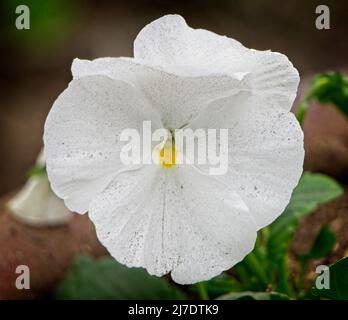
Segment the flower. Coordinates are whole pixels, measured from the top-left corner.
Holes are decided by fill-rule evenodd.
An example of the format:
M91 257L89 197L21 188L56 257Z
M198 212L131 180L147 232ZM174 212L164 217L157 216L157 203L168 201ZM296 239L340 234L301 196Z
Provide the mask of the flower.
M167 15L145 26L134 41L134 58L102 58L91 61L75 59L72 66L73 79L66 90L56 100L46 120L44 138L48 175L52 188L71 210L80 213L88 212L95 225L98 238L118 261L130 267L145 267L150 274L160 276L170 272L173 280L181 284L189 284L212 278L239 262L253 249L257 231L270 223L283 212L301 175L304 155L302 131L290 109L296 94L299 78L298 73L284 54L248 49L235 40L204 30L190 28L180 15ZM167 157L157 165L124 165L120 159L120 153L124 145L119 137L124 129L131 128L141 131L143 121L151 121L154 128L165 128L169 131L183 127L195 129L228 128L228 171L220 176L209 175L207 165L168 163L168 158L175 162L175 156ZM158 155L163 156L166 149L173 150L173 141L171 137L160 150Z
M71 218L72 214L66 207L63 201L56 196L52 191L46 174L43 169L43 172L30 176L24 186L7 204L8 207L13 216L25 223L32 226L54 226L64 224ZM36 162L37 167L44 168L45 164L42 151L41 151Z

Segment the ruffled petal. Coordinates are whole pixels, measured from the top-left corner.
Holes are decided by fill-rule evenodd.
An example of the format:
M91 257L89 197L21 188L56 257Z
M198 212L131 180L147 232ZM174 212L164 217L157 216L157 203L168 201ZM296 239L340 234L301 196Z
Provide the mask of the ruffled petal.
M246 204L256 222L259 229L269 224L282 213L289 202L292 192L298 182L303 170L304 151L303 144L303 133L295 115L280 108L276 109L268 105L266 100L261 100L257 97L253 97L245 94L241 94L231 98L223 99L209 107L209 111L203 114L192 124L192 128L218 129L223 128L229 129L228 142L228 172L218 177L236 191ZM210 168L215 167L208 164L197 166L203 171L208 173Z
M72 72L75 79L89 75L105 75L109 77L127 82L141 91L147 98L152 107L158 112L161 117L164 127L170 129L174 129L184 126L212 101L235 94L246 88L242 80L245 75L235 75L231 76L215 74L199 76L183 76L164 71L157 68L136 62L132 59L120 58L101 58L92 61L75 59L72 66Z
M245 85L251 89L253 95L265 101L267 105L276 109L280 108L284 110L289 111L291 108L297 93L297 89L300 81L299 74L297 70L285 55L276 52L266 51L249 50L246 60L248 67L248 73L245 77Z
M86 212L92 198L101 192L110 182L118 171L127 169L120 159L121 151L126 142L120 141L120 135L123 129L133 128L141 133L144 120L152 121L153 128L162 127L161 123L141 93L127 83L109 78L105 76L90 76L74 80L70 83L68 88L57 98L46 120L44 137L47 171L53 191L62 199L70 210L80 213Z
M118 261L131 267L145 267L149 273L158 276L171 272L173 280L181 284L188 284L209 279L228 269L241 260L252 250L256 236L256 226L243 201L236 193L223 183L213 177L204 175L190 166L178 166L167 169L161 167L147 166L135 171L129 171L121 174L110 184L108 188L91 203L89 214L96 227L98 237L111 253Z
M179 15L166 15L145 26L138 34L134 42L134 59L144 61L152 65L161 67L176 73L184 75L201 75L215 73L226 73L226 67L230 67L229 62L234 61L235 71L240 71L238 65L244 64L243 53L248 50L240 44L238 41L203 29L193 29L188 26L183 18ZM216 64L225 59L225 67Z
M246 48L236 40L201 29L191 29L180 15L166 15L154 21L143 28L138 35L134 43L134 56L136 60L143 61L147 63L181 75L207 75L215 73L233 75L246 75L245 83L247 87L255 93L268 99L269 103L285 109L289 111L295 98L299 80L299 74L285 55L276 52L255 50Z

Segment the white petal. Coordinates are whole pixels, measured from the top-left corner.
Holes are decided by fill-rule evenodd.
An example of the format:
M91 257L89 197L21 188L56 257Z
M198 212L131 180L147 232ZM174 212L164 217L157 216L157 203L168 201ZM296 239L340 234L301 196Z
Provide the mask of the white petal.
M245 90L245 86L242 80L246 75L235 74L231 76L214 74L199 76L184 76L178 75L136 62L132 59L118 58L102 58L91 61L75 59L72 66L72 71L74 78L78 78L89 75L106 75L114 79L118 79L126 82L141 90L148 99L153 108L159 112L165 128L174 129L184 126L212 101L224 97L237 93L241 90Z
M185 75L208 75L214 73L233 75L247 75L246 84L253 92L268 98L270 103L289 111L296 94L299 78L298 72L285 55L276 52L247 49L235 40L206 30L190 28L182 17L178 15L166 15L144 27L138 35L134 43L134 55L136 60L141 60L152 65L158 66L175 73Z
M234 60L235 71L241 71L237 68L243 61L243 52L247 50L238 41L224 36L220 36L212 32L202 29L192 29L186 23L183 17L176 15L166 15L150 23L141 30L134 42L134 56L136 60L143 60L150 64L163 67L173 72L185 75L195 75L210 74L216 72L225 73L229 61ZM216 65L216 61L225 60L225 68Z
M303 140L303 133L298 122L293 114L279 108L278 110L256 97L251 97L245 94L241 94L235 97L222 100L209 107L209 111L204 114L193 123L191 127L208 128L229 128L228 151L229 171L218 178L228 184L239 194L246 204L256 222L259 229L267 225L280 215L288 204L293 190L302 174L304 157ZM209 165L199 167L207 173Z
M89 214L96 227L98 237L116 259L128 266L145 267L150 274L161 276L171 271L173 280L182 284L187 284L209 279L228 269L241 260L253 249L256 233L256 226L241 198L223 183L213 178L202 174L189 166L176 167L165 169L160 167L148 166L135 171L122 173L113 181L105 191L92 202Z
M92 201L89 210L89 216L95 225L98 238L101 242L118 261L129 266L143 266L144 256L144 251L143 246L150 222L150 216L149 205L157 196L153 189L158 175L159 166L151 165L147 165L136 170L126 171L118 174L105 190Z
M300 78L297 69L294 68L292 64L285 55L276 52L266 51L249 50L247 56L246 61L248 66L247 70L249 71L245 78L246 85L252 89L253 94L266 101L267 104L275 108L281 108L287 111L290 110L295 99Z
M123 129L132 128L141 132L144 120L151 120L154 128L162 126L147 103L146 99L135 89L126 83L103 76L91 76L71 81L69 86L58 98L54 104L46 120L44 136L47 170L52 188L59 197L63 198L69 209L76 212L83 213L87 211L91 199L102 191L109 183L118 171L125 169L120 159L121 148L126 143L120 141L120 134Z

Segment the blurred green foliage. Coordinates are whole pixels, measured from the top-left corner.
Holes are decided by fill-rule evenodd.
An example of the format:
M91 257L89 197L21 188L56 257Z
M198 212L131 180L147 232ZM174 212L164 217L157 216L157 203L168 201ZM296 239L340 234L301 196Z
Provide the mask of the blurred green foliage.
M61 299L157 299L184 299L185 295L176 287L168 283L165 279L150 276L145 270L138 268L128 268L120 264L113 259L107 257L97 260L91 257L83 255L76 257L70 269L65 278L56 291L56 298Z
M298 257L301 261L305 262L309 260L315 259L319 259L329 254L333 248L336 242L336 238L334 234L332 232L327 225L324 225L319 233L316 238L309 252L305 254Z
M47 51L51 51L58 47L70 36L74 29L73 26L76 22L83 7L78 5L77 1L59 0L1 0L1 23L3 31L3 39L16 46L26 50L35 50L35 52ZM15 25L15 21L19 15L15 12L18 5L27 5L30 11L30 29L26 29L18 30Z
M329 74L320 74L315 77L312 82L306 96L301 102L298 107L296 114L298 121L302 123L309 107L311 101L315 99L322 104L331 104L337 107L339 111L343 113L348 118L348 77L344 76L337 72Z

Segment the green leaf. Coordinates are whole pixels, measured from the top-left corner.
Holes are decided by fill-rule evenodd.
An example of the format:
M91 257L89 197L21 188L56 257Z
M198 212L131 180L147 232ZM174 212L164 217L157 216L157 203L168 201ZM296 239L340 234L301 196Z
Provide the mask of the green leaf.
M177 288L164 279L151 276L144 270L139 268L128 268L120 264L110 257L105 257L98 260L88 256L81 255L75 258L71 267L65 277L56 290L56 298L61 299L142 299L146 300L161 299L185 299L185 295Z
M303 261L314 259L318 259L324 257L330 253L334 246L336 242L336 238L334 234L332 232L327 225L324 225L317 236L310 250L307 254L299 256L300 260L305 260Z
M329 277L330 281L329 285L329 289L319 289L315 286L313 287L312 292L313 294L322 298L326 298L336 300L348 300L348 257L346 257L329 266ZM321 275L317 276L320 277Z
M232 292L219 297L218 300L289 300L290 298L286 295L281 293L275 292L258 292L247 291L243 292Z
M270 230L268 245L270 251L277 256L282 255L287 248L294 232L301 218L316 210L319 206L328 202L340 196L343 192L342 187L333 179L327 176L320 174L304 173L300 180L298 185L294 190L289 204L281 216L273 222L269 228Z
M296 113L296 117L301 125L308 110L311 100L315 99L321 104L332 104L348 118L348 77L343 77L340 73L336 72L335 73L325 74L319 74L315 76L311 83L310 87L306 96L300 103L297 108Z
M329 103L334 105L344 114L348 117L348 79L342 76L339 72L329 74L320 74L315 77L311 85L311 87L307 96L307 99L317 99L319 103L325 104Z

